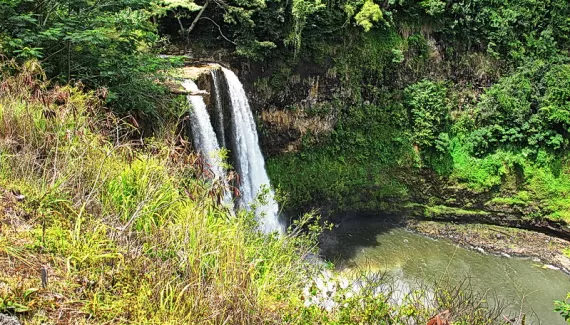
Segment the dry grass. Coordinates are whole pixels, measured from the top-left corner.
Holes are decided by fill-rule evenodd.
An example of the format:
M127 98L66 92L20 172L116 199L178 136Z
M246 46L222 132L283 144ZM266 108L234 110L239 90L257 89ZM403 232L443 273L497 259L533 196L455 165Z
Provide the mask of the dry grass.
M423 307L416 300L403 307L386 305L385 297L367 296L369 304L332 312L314 307L303 307L303 287L309 283L314 270L303 261L303 256L315 247L319 226L301 223L287 236L268 236L258 233L253 215L240 210L233 216L217 203L222 189L208 177L210 173L175 131L177 122L167 123L156 137L131 141L132 118L118 119L105 109L99 100L106 91L84 92L80 86L52 87L44 80L40 67L32 62L21 67L5 61L0 67L0 211L0 313L16 314L24 324L303 324L313 323L346 324L355 319L365 323L409 324L408 320L424 322L434 313L432 306ZM296 117L274 115L287 123L297 123ZM310 230L305 236L301 228Z
M294 310L304 268L300 257L307 243L301 238L263 236L257 232L251 215L241 211L235 218L216 203L218 184L212 184L198 158L179 140L174 123L165 126L159 137L132 142L127 133L134 127L105 110L100 101L102 93L84 92L80 86L52 87L45 81L40 66L33 62L21 67L5 62L0 69L11 73L2 77L0 103L0 312L16 313L24 324L54 323L61 324L249 324L275 323L284 316L280 309ZM47 285L42 284L42 272L47 273Z

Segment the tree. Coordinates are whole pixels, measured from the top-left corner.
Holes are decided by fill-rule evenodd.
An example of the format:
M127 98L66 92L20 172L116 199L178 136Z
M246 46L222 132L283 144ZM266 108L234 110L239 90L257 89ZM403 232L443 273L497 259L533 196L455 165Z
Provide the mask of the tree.
M156 83L157 72L162 67L153 50L159 39L155 26L151 21L150 0L10 0L0 2L0 54L23 61L31 59L40 60L48 76L62 83L73 82L80 82L90 88L105 87L109 90L107 100L112 107L121 112L139 111L150 115L155 109L157 100L165 90Z
M285 45L292 45L294 49L294 54L296 57L301 47L302 38L302 34L306 24L307 18L311 15L317 12L325 7L319 0L293 0L292 7L291 11L293 19L293 24L292 29L289 35L285 40Z
M221 0L206 0L203 5L199 5L190 0L161 0L155 10L155 14L158 16L163 16L170 11L174 13L174 17L176 18L180 28L179 32L189 45L190 41L190 35L200 19L207 19L217 27L221 36L227 41L235 45L235 43L226 37L222 32L220 25L212 19L208 17L203 17L204 12L208 7L208 5L212 2L218 7L227 10L227 3ZM193 12L199 11L194 17L190 25L186 28L184 21L185 18L191 18Z
M383 16L381 11L379 5L375 3L371 0L365 0L359 12L354 16L356 23L362 27L365 31L369 31L372 27L374 23L378 22Z
M191 33L195 28L200 20L204 20L208 21L216 27L220 36L226 41L234 46L239 47L239 42L243 43L243 39L235 40L230 39L222 30L221 24L225 23L227 24L236 25L233 29L233 35L239 35L241 30L253 28L256 24L252 17L267 6L265 0L237 0L232 2L223 0L205 0L203 4L199 5L192 0L159 0L158 5L154 7L156 16L165 16L167 13L172 12L179 25L179 31L189 47L191 40ZM274 44L272 42L256 41L254 45L273 48ZM223 18L223 22L218 19L219 17ZM209 15L205 15L208 8ZM185 21L191 19L189 24ZM246 42L253 41L248 39Z

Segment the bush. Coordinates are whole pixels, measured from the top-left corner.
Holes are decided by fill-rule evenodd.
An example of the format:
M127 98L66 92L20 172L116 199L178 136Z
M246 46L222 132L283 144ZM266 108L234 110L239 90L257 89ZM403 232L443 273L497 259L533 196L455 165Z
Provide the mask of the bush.
M437 141L440 137L440 133L445 133L449 126L449 103L447 97L447 89L443 84L434 82L429 80L423 80L421 82L408 86L404 92L405 98L405 104L408 109L411 123L412 139L413 143L424 149L436 149Z
M552 129L559 134L564 136L564 142L560 144L562 146L567 145L570 131L570 64L559 64L552 67L545 75L540 84L544 89L542 89L544 94L541 99L541 112L550 123Z
M472 153L480 157L493 152L500 148L507 148L528 149L535 153L541 148L546 148L559 152L565 148L570 140L568 130L569 124L567 80L570 72L566 64L554 64L549 69L543 61L533 61L532 63L519 69L515 74L503 78L496 84L486 90L477 106L475 118L477 129L470 134L468 141L472 147Z
M140 116L157 117L157 105L165 106L164 97L166 90L156 82L160 77L158 71L166 69L167 63L157 57L152 49L159 39L155 25L151 23L150 0L115 0L90 4L82 0L58 0L48 3L23 0L14 0L0 4L0 55L16 59L21 63L28 60L36 59L41 61L48 77L62 84L80 82L90 89L105 87L106 91L100 94L114 110L122 115L135 112Z

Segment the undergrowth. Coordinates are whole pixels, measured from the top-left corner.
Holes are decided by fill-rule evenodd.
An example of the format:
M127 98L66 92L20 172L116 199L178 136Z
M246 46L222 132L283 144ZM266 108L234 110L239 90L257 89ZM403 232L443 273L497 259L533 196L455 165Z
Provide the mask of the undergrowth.
M451 152L453 158L454 168L450 176L452 180L467 187L476 192L500 190L490 202L514 206L529 206L533 205L542 207L542 213L538 216L556 221L570 222L570 180L568 176L570 172L570 165L565 157L557 158L553 155L545 151L539 151L535 157L526 155L522 152L500 150L493 154L480 158L474 157L468 154L464 144L458 139L454 137Z
M5 61L1 66L0 135L0 312L16 315L23 324L338 324L370 323L393 324L426 323L431 316L453 307L450 318L456 324L500 324L497 309L484 303L484 297L474 297L470 290L432 288L423 292L409 293L403 305L391 301L390 282L370 274L350 279L335 275L323 280L320 274L328 274L319 263L308 263L306 257L316 253L317 236L324 229L316 216L309 214L296 221L285 235L265 235L259 232L253 215L245 211L230 212L220 201L223 185L209 178L208 167L193 153L184 137L176 133L177 120L166 123L154 137L134 140L132 118L118 118L103 107L96 92L85 92L80 86L50 86L37 62L29 62L22 67ZM434 292L431 301L425 301L428 291ZM328 288L339 288L334 297Z
M304 269L301 256L314 247L310 238L303 236L266 236L258 233L253 217L242 210L234 217L216 202L220 185L207 178L206 168L175 131L176 122L165 126L155 138L133 141L128 135L131 130L130 119L120 119L105 110L94 92L83 92L80 86L49 87L38 64L30 63L20 67L7 62L2 67L0 106L0 266L0 312L16 313L25 324L54 323L92 324L111 323L161 324L178 323L273 323L282 317L280 310L295 303Z
M373 211L379 209L378 204L384 200L394 198L405 202L409 193L405 185L400 182L396 170L400 167L412 166L414 158L407 136L402 130L403 117L399 114L402 108L398 106L388 108L371 104L360 107L353 107L350 111L343 113L336 128L324 144L314 143L308 139L299 153L292 153L268 159L267 168L273 182L280 185L287 196L285 204L296 209L310 207L316 202L322 206L328 206L341 211Z

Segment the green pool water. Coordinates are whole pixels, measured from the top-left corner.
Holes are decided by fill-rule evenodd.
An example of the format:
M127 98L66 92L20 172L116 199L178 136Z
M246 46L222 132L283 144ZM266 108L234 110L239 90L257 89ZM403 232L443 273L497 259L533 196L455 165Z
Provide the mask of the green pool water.
M447 240L436 240L409 232L404 229L385 222L373 221L366 219L354 219L350 221L344 221L327 236L320 246L326 258L335 262L339 269L365 268L374 271L384 271L398 276L403 281L411 283L428 282L447 276L459 280L470 277L471 283L476 290L489 291L490 295L510 303L505 313L514 313L523 310L527 315L527 324L566 325L562 318L554 312L553 300L562 300L570 290L570 277L561 271L546 268L540 262L522 258L512 258L483 253L459 247Z

